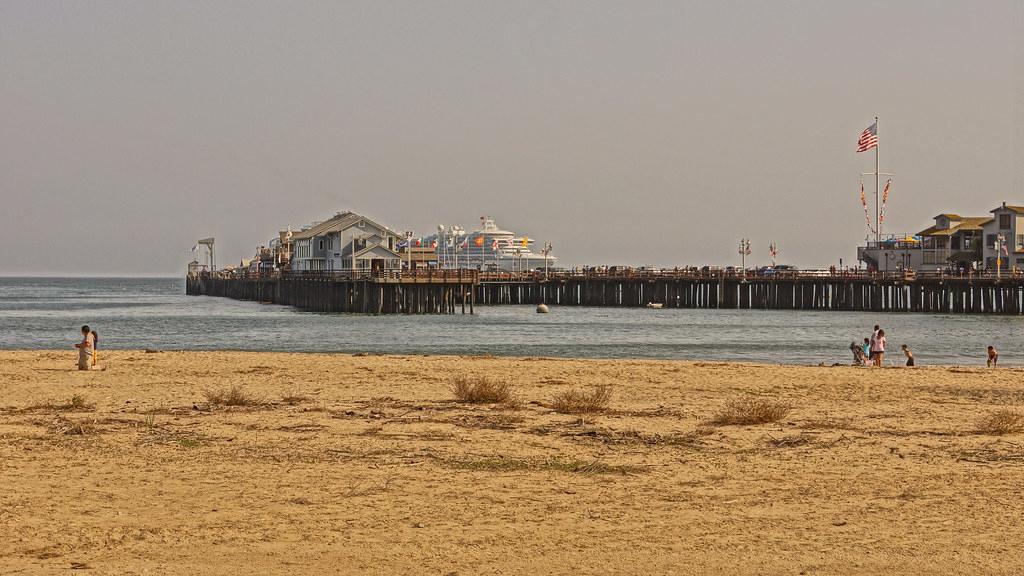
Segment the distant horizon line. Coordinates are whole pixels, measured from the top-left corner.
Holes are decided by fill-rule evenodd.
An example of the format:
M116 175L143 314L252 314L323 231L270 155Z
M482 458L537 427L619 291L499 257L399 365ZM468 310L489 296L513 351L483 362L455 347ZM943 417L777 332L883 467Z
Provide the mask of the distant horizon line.
M94 273L88 274L62 273L17 273L13 274L5 273L0 273L0 279L37 278L72 278L89 279L112 278L160 279L166 279L183 278L185 274L163 273L141 273L99 274Z

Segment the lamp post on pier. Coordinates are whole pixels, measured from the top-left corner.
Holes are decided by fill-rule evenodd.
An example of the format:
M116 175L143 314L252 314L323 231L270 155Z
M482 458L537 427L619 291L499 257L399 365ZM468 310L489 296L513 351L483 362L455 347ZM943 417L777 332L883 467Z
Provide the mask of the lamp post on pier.
M544 256L544 278L548 280L548 267L549 259L548 257L552 249L552 245L549 243L545 243L542 253Z
M996 235L995 243L996 253L996 275L997 281L1001 279L1002 256L1005 245L1005 239L1002 233Z
M739 249L738 251L741 256L741 278L744 283L746 280L746 276L745 257L751 254L751 247L749 239L741 239L739 243Z
M407 254L407 269L411 276L412 268L411 264L412 246L412 240L414 232L410 230L404 231L405 239L405 246Z
M456 268L459 269L458 260L458 252L460 248L467 248L467 242L466 233L465 229L460 226L456 226L456 236L455 240L456 248Z

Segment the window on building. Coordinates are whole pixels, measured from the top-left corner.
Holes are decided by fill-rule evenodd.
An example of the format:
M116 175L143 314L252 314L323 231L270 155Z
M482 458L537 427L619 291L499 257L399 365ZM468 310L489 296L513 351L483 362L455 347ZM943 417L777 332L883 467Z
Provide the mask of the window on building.
M319 250L324 250L324 240L322 239L320 240L319 241Z
M1019 249L1023 247L1024 247L1024 234L1017 234L1016 237L1016 242L1015 246L1011 247L1007 248L1014 249Z
M999 214L999 227L1003 230L1007 230L1011 228L1011 214Z
M994 248L996 240L996 234L987 234L985 240L986 246L989 248Z

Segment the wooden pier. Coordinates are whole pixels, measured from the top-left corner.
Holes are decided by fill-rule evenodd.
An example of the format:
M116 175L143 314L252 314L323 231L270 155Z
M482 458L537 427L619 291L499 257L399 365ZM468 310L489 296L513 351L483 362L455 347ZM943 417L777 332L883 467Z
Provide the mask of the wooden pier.
M473 313L475 304L501 305L512 304L613 307L643 307L652 304L665 308L850 311L995 314L1024 315L1024 275L905 273L804 271L763 275L682 270L601 272L568 272L482 273L471 270L427 270L375 273L364 272L280 273L259 275L195 274L188 276L187 293L289 305L308 311L383 314L436 314Z
M1000 276L991 274L953 275L938 273L903 273L805 271L764 275L697 271L619 272L588 272L582 273L564 272L545 276L541 273L494 273L481 275L476 300L482 304L539 304L571 306L638 307L654 304L664 308L855 311L1002 314L1024 314L1024 275L1007 273Z
M253 275L244 274L206 273L188 275L186 285L186 294L213 296L293 306L302 310L318 312L381 314L405 313L410 314L439 314L474 313L474 288L478 282L479 273L467 270L423 270L410 272L327 272L281 273Z

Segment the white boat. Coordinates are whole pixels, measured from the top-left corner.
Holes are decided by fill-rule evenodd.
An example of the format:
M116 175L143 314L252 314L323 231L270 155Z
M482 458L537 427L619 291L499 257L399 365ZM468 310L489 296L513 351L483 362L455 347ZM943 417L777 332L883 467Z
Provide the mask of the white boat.
M482 270L517 271L542 270L546 264L549 269L555 266L557 258L551 254L549 245L539 253L533 251L535 239L499 228L491 217L485 216L480 218L480 227L470 232L464 232L454 227L448 228L440 227L442 231L437 235L423 239L427 247L436 244L438 265L443 268L466 268Z

